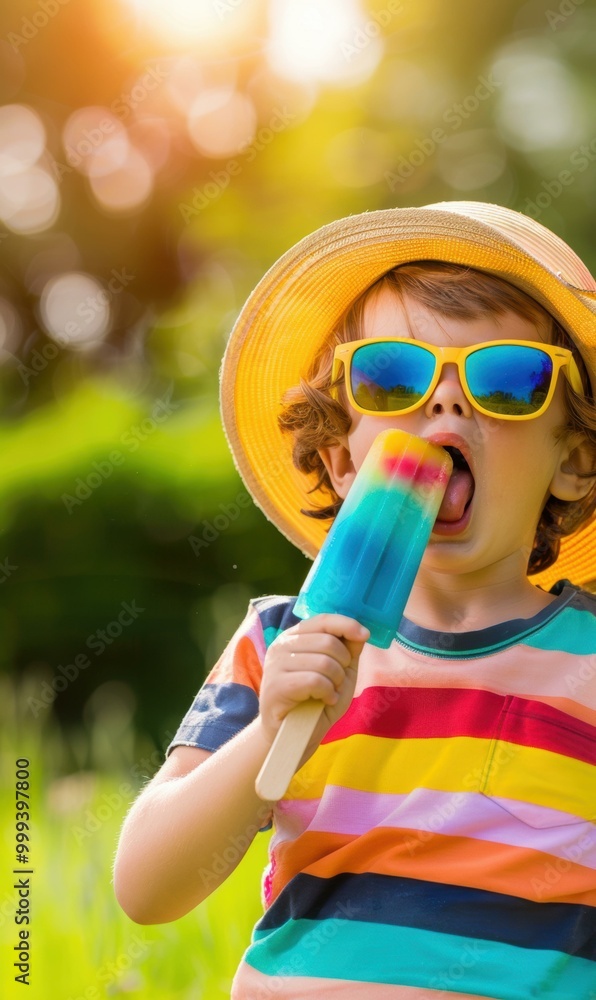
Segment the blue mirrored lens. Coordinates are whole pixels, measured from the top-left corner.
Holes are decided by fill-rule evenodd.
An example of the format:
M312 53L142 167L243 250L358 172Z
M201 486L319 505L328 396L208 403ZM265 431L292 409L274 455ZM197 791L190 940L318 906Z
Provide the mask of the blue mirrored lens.
M552 358L538 348L504 344L479 349L467 358L465 365L468 388L479 404L495 414L522 415L536 412L542 407L550 389L553 372Z
M416 344L389 343L365 344L353 353L351 368L351 387L354 398L363 409L380 412L400 411L416 404L428 389L435 370L435 359L431 352Z

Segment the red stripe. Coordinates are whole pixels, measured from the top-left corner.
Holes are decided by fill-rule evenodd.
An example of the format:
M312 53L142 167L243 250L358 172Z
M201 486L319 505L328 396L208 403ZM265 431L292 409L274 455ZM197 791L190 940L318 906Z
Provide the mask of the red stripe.
M462 736L500 740L550 751L596 765L596 727L544 703L519 697L472 689L375 686L367 688L353 700L347 712L328 732L322 742L331 743L355 734L363 734L394 739L414 738L448 738Z

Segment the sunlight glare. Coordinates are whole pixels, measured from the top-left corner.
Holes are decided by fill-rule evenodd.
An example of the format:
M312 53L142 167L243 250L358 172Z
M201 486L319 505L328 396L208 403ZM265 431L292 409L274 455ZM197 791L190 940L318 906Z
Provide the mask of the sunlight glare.
M139 22L144 22L168 44L187 48L190 44L204 43L206 48L226 39L246 28L246 8L251 6L249 0L191 0L128 0L129 4L136 10Z
M314 80L339 84L354 84L367 78L377 66L384 48L380 35L380 26L365 14L360 0L270 0L270 39L268 58L275 72L289 79L300 81Z

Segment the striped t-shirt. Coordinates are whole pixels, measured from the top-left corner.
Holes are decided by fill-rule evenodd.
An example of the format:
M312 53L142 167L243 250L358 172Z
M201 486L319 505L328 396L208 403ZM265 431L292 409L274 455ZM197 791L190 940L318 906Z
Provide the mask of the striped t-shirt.
M327 1000L430 1000L478 997L503 1000L596 1000L596 598L565 583L554 588L556 599L538 615L467 633L438 633L402 620L398 637L386 651L366 644L360 659L356 690L351 705L292 781L286 795L273 809L269 861L262 883L264 911L234 979L233 1000ZM296 623L293 597L276 596L251 600L247 616L205 682L170 745L187 744L214 751L255 718L265 651L280 632Z

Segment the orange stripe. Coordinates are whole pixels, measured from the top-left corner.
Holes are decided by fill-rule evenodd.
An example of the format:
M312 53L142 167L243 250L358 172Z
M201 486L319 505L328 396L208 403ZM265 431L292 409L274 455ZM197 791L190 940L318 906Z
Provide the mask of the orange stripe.
M288 1000L307 1000L312 997L318 1000L331 1000L335 998L343 1000L447 1000L447 995L443 989L438 990L407 986L358 982L352 980L284 975L276 976L265 975L243 961L238 969L232 985L231 1000L263 1000L278 997ZM494 1000L494 998L448 991L448 1000Z
M216 664L206 678L205 683L215 683L219 684L236 682L251 687L258 695L262 676L262 667L254 645L249 636L243 636L234 646L229 647Z
M356 874L370 872L471 887L540 902L566 902L596 907L596 871L575 863L527 848L427 832L418 835L410 829L378 827L363 836L357 837L319 832L305 833L296 842L284 842L275 853L276 870L273 882L273 899L277 896L285 884L301 871L323 879L347 872Z

